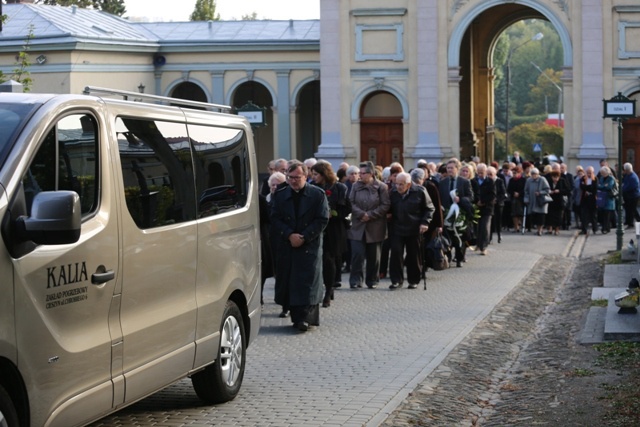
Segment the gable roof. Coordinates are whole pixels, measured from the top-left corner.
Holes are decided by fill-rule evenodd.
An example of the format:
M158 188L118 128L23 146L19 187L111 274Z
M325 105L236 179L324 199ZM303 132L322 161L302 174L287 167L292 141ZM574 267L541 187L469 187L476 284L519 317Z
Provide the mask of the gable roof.
M137 48L171 50L178 47L204 48L206 45L236 49L246 46L259 49L278 46L282 48L303 47L319 50L320 20L302 20L274 21L270 20L240 21L138 22L134 22L98 10L70 7L28 4L8 4L3 6L3 11L8 17L0 34L0 51L15 50L15 46L22 46L32 26L34 36L30 43L34 47L46 44L49 49L54 45L61 49L76 48L80 46L107 49L121 50L125 46L133 50Z

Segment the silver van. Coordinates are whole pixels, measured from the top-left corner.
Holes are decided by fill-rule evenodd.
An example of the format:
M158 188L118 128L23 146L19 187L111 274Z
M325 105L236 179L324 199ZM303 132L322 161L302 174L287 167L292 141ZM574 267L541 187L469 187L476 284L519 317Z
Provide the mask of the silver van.
M238 394L244 374L247 347L258 334L260 320L260 250L257 171L251 129L245 117L221 113L226 107L99 88L87 88L83 95L0 94L0 274L0 426L81 426L141 399L188 375L203 402L216 403L231 400Z

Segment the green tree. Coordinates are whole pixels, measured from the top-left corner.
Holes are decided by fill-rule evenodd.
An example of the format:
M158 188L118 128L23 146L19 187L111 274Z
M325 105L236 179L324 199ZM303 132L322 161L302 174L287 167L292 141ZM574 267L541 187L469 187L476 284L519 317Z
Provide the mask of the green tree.
M257 13L255 11L250 14L244 15L242 15L241 20L246 21L253 21L258 20Z
M199 21L220 20L220 15L215 13L216 8L216 4L215 0L197 0L193 11L190 18L191 21Z
M12 76L8 76L0 72L0 83L7 81L8 79L12 79L22 84L24 92L30 92L33 81L30 75L29 68L31 65L28 52L30 49L30 43L34 36L33 30L35 26L30 25L28 34L22 49L17 56L17 61Z
M562 71L555 71L549 68L543 71L539 76L535 85L531 85L530 96L530 102L525 105L525 114L558 113L561 106L560 101L561 92L558 88L562 85L561 81Z
M525 158L531 159L541 155L533 152L533 144L538 143L542 145L543 151L555 154L559 156L563 155L563 148L564 132L563 128L548 125L543 122L527 123L514 127L509 136L509 141L510 145L509 152L516 150L521 152Z
M122 16L126 13L126 9L124 0L101 0L97 3L99 3L99 9L105 12L118 16Z

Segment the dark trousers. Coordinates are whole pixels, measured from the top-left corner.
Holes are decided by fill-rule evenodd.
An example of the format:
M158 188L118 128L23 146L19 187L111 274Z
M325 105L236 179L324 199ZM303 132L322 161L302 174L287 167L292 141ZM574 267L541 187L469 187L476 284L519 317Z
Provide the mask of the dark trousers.
M351 286L355 286L362 285L363 281L369 286L377 285L379 278L381 242L368 243L364 239L360 241L356 240L350 240L352 252L351 268L349 281ZM366 260L366 276L363 268Z
M492 215L482 215L479 220L477 230L477 241L476 241L478 249L482 251L486 249L489 243L491 228Z
M325 286L328 291L333 288L336 282L336 271L340 268L338 263L341 259L341 256L333 254L329 251L323 250L323 281Z
M610 231L612 223L611 222L611 217L613 213L613 211L605 209L599 209L599 214L601 217L602 222L601 223L601 230L605 233Z
M637 199L634 197L625 197L624 200L625 220L625 224L632 227L635 225L635 221L640 221L640 216L637 210Z
M445 229L445 232L447 237L454 249L454 260L457 262L461 262L465 260L466 248L466 238L469 236L467 231L459 233L460 241L453 230Z
M291 318L291 322L295 324L303 322L306 322L311 325L319 326L319 303L314 305L302 306L291 306L290 309Z
M496 232L500 242L501 238L501 234L503 221L503 206L496 205L494 208L494 215L492 216L491 229L491 234L489 239L490 243L492 241L493 233Z
M598 222L597 221L597 210L594 208L590 208L586 206L582 205L581 208L581 221L582 231L586 233L590 222L594 233L597 231Z
M404 282L404 268L406 265L407 273L407 279L410 284L417 284L420 282L422 270L422 259L420 251L420 243L419 236L414 235L410 236L394 236L391 237L391 243L389 269L391 282L401 284Z
M386 276L388 272L390 252L391 246L390 238L386 238L382 243L381 249L380 264L379 273Z

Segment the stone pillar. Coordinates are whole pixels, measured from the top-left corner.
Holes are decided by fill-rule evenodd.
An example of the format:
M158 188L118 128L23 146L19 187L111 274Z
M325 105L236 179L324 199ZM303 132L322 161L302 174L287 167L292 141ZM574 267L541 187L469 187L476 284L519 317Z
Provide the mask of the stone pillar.
M224 71L216 71L210 71L211 79L212 91L211 98L213 103L222 105L225 104L224 78Z
M293 151L292 149L290 117L290 81L289 83L290 70L276 72L277 80L277 114L278 128L275 158L281 158L291 159Z
M417 50L418 112L417 116L418 138L414 151L410 156L405 156L405 164L415 164L419 158L436 162L441 160L444 154L441 145L447 141L440 141L439 128L439 120L447 120L439 110L438 95L438 62L433 58L438 58L438 22L439 14L436 0L420 1L416 2L416 21L420 23L417 27Z
M602 118L603 96L602 90L604 86L603 65L604 55L602 37L603 39L602 0L582 0L581 22L582 64L582 102L580 106L582 119L582 143L577 156L583 166L597 164L599 159L609 157L604 142L604 122ZM613 155L615 150L609 154Z
M321 15L320 56L321 71L321 142L315 157L324 159L335 165L343 161L345 157L344 144L342 130L342 123L350 118L350 112L342 110L343 103L342 98L350 96L348 92L343 92L341 78L341 60L343 53L341 27L340 0L324 0L320 1Z

